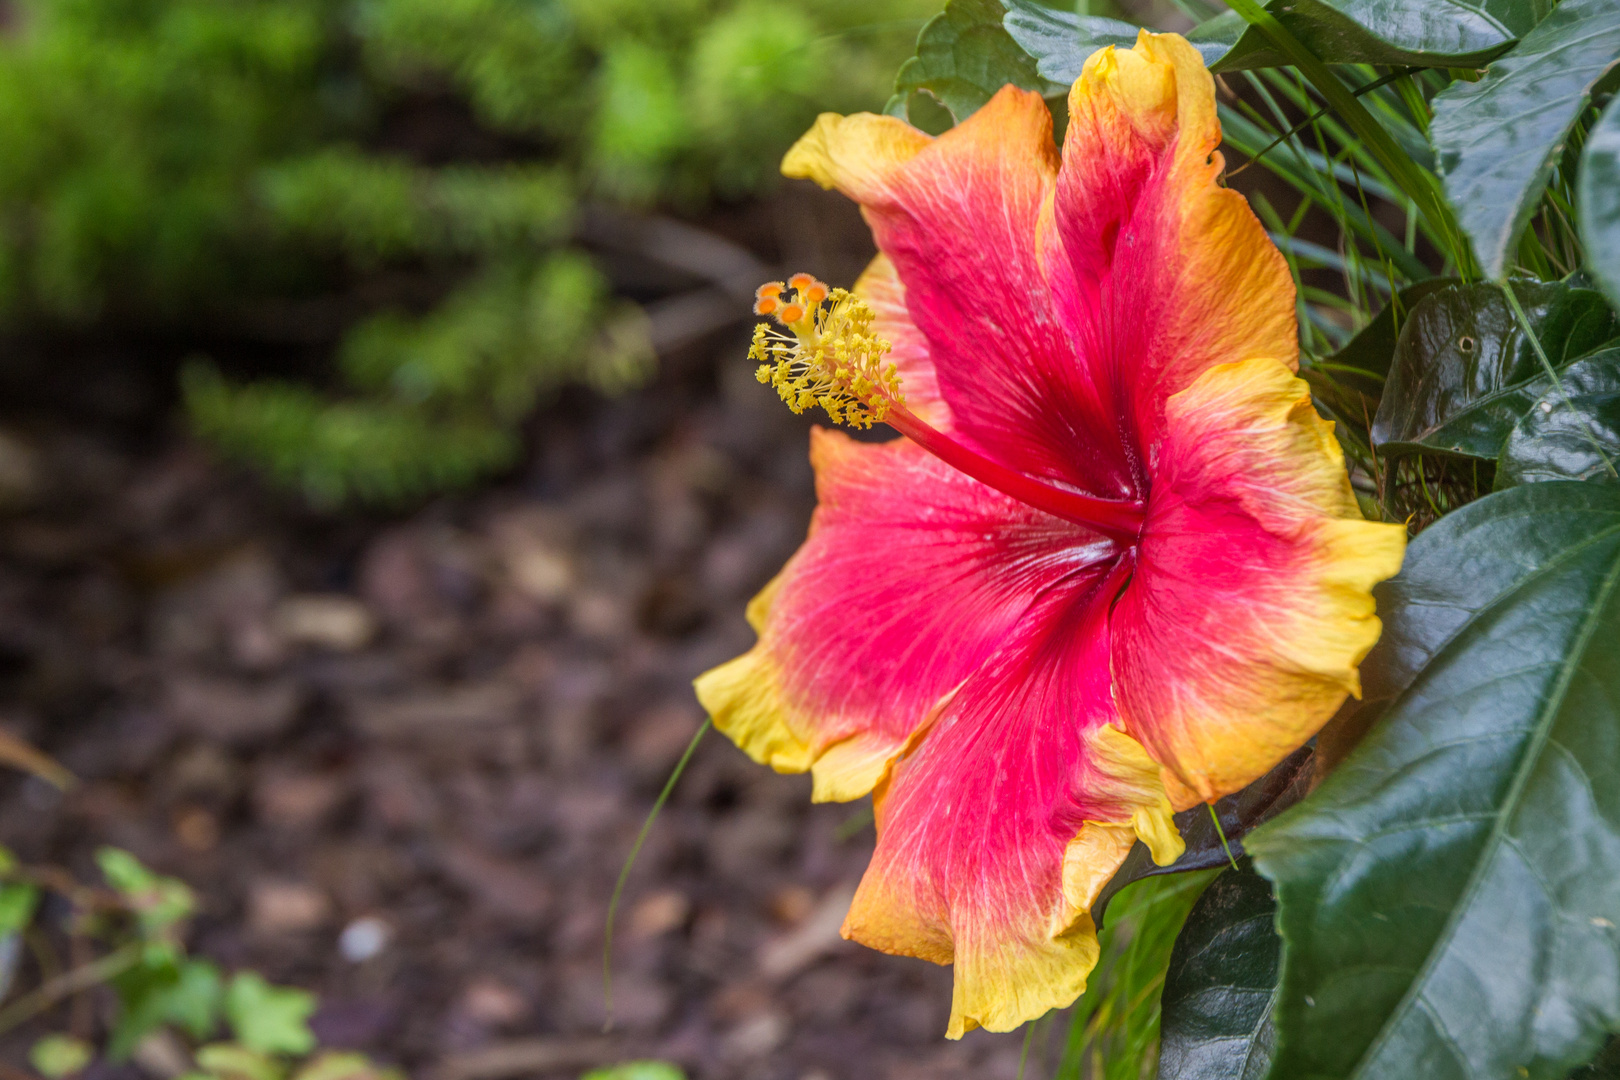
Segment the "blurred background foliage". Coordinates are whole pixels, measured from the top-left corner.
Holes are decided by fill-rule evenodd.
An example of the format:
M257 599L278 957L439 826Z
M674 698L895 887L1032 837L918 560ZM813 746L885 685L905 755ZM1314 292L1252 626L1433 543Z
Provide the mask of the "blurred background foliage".
M840 0L792 8L750 0L679 0L657 5L610 0L16 0L0 51L0 332L42 340L89 332L167 335L197 353L182 372L184 406L195 429L213 444L323 505L400 502L463 484L512 462L520 451L520 422L555 387L578 381L612 393L645 378L653 361L644 321L573 238L583 207L695 211L769 186L781 153L820 111L881 107L931 0ZM290 368L278 355L304 353Z

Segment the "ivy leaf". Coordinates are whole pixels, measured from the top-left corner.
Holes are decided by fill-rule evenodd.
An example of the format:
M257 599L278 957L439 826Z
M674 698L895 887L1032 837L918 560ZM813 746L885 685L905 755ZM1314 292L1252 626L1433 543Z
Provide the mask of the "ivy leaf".
M38 1072L49 1080L58 1080L82 1072L94 1059L94 1049L82 1040L64 1034L51 1034L39 1039L30 1050L29 1061Z
M1416 66L1473 67L1499 54L1532 29L1551 8L1550 0L1439 0L1270 0L1264 7L1317 56L1328 63L1367 63ZM1073 83L1089 54L1108 44L1131 44L1137 29L1125 23L1046 7L1037 0L1008 0L1007 30L1015 41L1038 62L1039 74L1058 83ZM1185 34L1215 72L1282 66L1289 62L1266 37L1235 12L1225 12Z
M1620 454L1620 349L1608 349L1577 361L1560 371L1560 387L1549 387L1516 424L1506 442L1498 462L1495 485L1500 490L1517 484L1555 480L1616 480L1614 465Z
M1187 847L1182 856L1169 866L1155 865L1147 846L1138 841L1099 895L1090 912L1096 926L1102 929L1111 899L1128 885L1142 878L1210 869L1229 865L1230 860L1244 855L1243 838L1250 831L1301 799L1309 788L1313 774L1313 751L1309 745L1296 751L1261 778L1238 793L1219 799L1214 805L1222 826L1217 832L1208 807L1202 804L1174 815L1174 821Z
M1479 83L1457 81L1434 97L1430 130L1444 190L1488 277L1501 280L1512 270L1519 242L1540 199L1570 130L1588 104L1593 87L1620 59L1620 24L1612 0L1564 0L1509 53L1493 63Z
M283 1070L265 1054L240 1045L225 1043L216 1043L199 1048L196 1054L197 1065L207 1073L222 1080L281 1080Z
M1612 302L1620 308L1620 95L1612 99L1588 134L1577 177L1576 210L1588 269Z
M315 1047L315 1039L307 1025L308 1018L316 1008L315 995L299 989L273 986L255 972L238 972L232 979L225 997L225 1013L238 1042L251 1051L267 1054L306 1054Z
M1225 872L1209 886L1192 909L1172 952L1162 995L1161 1044L1158 1080L1262 1080L1269 1066L1275 1038L1273 1010L1281 943L1273 927L1276 906L1270 883L1245 863L1240 870Z
M1276 1077L1466 1080L1555 1080L1595 1054L1607 1034L1620 1026L1620 655L1620 487L1552 481L1492 494L1443 518L1412 541L1402 574L1378 589L1379 611L1392 632L1374 666L1391 683L1415 673L1377 727L1307 800L1251 835L1247 845L1258 869L1276 884L1285 950L1277 1017Z
M108 1042L108 1055L115 1063L125 1060L146 1035L166 1024L176 1024L199 1040L210 1035L218 1024L222 984L217 968L207 960L185 960L174 962L166 960L144 962L114 978L112 983L119 997L120 1010Z
M104 876L116 891L120 893L136 915L143 937L156 940L167 940L180 923L195 911L195 896L189 887L177 879L161 876L148 869L127 851L105 846L96 852L95 858Z
M31 884L23 882L0 883L0 937L20 933L31 923L38 904L39 890Z
M671 1063L654 1060L641 1060L593 1070L584 1075L580 1080L685 1080L685 1073L679 1068Z
M1480 284L1440 289L1417 303L1403 328L1371 432L1373 444L1386 454L1437 451L1491 460L1497 457L1514 425L1551 385L1530 341L1525 337L1498 285ZM1566 283L1519 282L1512 284L1539 341L1556 369L1620 336L1620 322L1600 293Z
M930 131L942 126L924 115L912 116L920 104L916 98L924 94L949 111L948 121L961 122L987 102L1003 86L1009 83L1051 98L1061 98L1067 88L1048 81L1037 74L1035 60L1014 41L1002 24L1005 10L1000 0L947 0L944 11L929 21L919 35L916 55L904 63L896 76L895 93L885 110Z

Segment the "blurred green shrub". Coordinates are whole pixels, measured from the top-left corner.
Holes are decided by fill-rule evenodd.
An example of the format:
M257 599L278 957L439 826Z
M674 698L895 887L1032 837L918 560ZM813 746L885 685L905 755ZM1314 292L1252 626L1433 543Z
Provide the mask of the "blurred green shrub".
M315 382L243 380L199 359L183 375L186 407L198 432L320 503L395 502L469 481L514 459L518 421L559 384L578 380L612 392L646 377L651 360L643 322L569 240L581 200L688 209L760 190L789 142L823 109L877 108L934 0L839 0L792 8L750 0L682 0L656 5L621 0L15 0L0 58L0 328L34 332L96 324L228 339L244 326L299 322L313 301L338 296L342 331L329 376ZM413 136L413 117L450 113L452 130L446 138ZM404 274L421 284L403 300L364 284Z

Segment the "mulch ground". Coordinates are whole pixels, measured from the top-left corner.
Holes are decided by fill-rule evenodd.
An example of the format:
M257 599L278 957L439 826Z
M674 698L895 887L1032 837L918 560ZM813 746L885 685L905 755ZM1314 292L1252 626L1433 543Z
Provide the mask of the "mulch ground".
M27 860L57 863L91 879L95 848L112 843L196 887L203 906L188 939L194 953L320 992L315 1029L329 1045L364 1049L425 1079L578 1076L589 1064L652 1056L680 1062L695 1079L1013 1078L1022 1039L981 1033L945 1042L950 971L840 942L836 926L874 843L865 806L810 806L808 778L774 775L713 734L702 743L630 878L616 951L616 1026L603 1037L602 945L609 894L637 830L702 716L689 687L693 676L751 644L742 607L801 541L815 500L802 422L751 379L742 325L677 349L652 387L610 402L572 391L534 422L530 460L495 486L392 517L315 515L175 433L128 440L87 424L17 418L5 432L32 452L0 527L0 725L50 751L82 780L67 796L34 779L0 777L0 840ZM768 262L848 282L864 260L862 229L798 188L736 228ZM33 1027L0 1041L0 1061L21 1065ZM97 1077L142 1075L132 1066L94 1068ZM66 1007L46 1018L58 1030L70 1022Z

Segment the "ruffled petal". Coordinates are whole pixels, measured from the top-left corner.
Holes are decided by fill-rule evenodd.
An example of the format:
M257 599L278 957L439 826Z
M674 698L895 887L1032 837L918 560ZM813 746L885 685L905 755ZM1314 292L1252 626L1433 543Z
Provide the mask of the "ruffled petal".
M847 800L866 794L937 701L981 666L1032 603L1055 582L1119 557L1118 548L1065 522L1020 504L944 465L907 441L861 444L840 433L817 429L812 438L812 461L817 471L819 504L806 543L750 608L760 640L748 653L699 677L696 692L718 727L751 756L782 771L813 770L816 800Z
M979 1025L1002 1032L1071 1002L1082 992L1099 950L1088 909L1138 837L1150 842L1159 861L1170 862L1182 851L1156 763L1118 726L1109 687L1108 609L1125 576L1123 562L1106 571L1074 576L1050 589L983 668L964 682L897 759L877 791L878 845L844 925L844 936L882 950L956 965L949 1036L954 1038Z
M1221 186L1222 160L1213 81L1196 50L1178 35L1142 32L1133 49L1103 48L1089 58L1071 91L1062 167L1057 183L1049 241L1042 245L1060 311L1103 406L1146 458L1157 441L1164 401L1216 365L1263 355L1297 367L1295 292L1287 264L1240 193Z
M893 152L857 171L851 154L834 150L852 144L860 133L895 130L871 117L822 118L789 154L782 167L789 176L807 176L843 191L862 205L878 247L890 261L903 288L910 320L926 339L941 395L951 412L954 435L1010 467L1108 497L1134 495L1129 455L1078 364L1072 341L1059 322L1036 247L1038 226L1048 208L1058 167L1049 111L1039 95L1008 85L968 119L905 157Z
M786 177L811 179L824 188L836 188L861 205L892 199L892 184L903 167L934 141L932 137L896 118L865 113L844 116L825 112L785 155L780 169Z
M1315 414L1307 386L1278 361L1257 359L1213 368L1167 402L1165 429L1135 573L1113 614L1113 664L1116 697L1127 729L1161 765L1177 810L1242 789L1314 734L1351 692L1359 694L1358 665L1381 633L1370 588L1399 570L1406 537L1403 525L1366 522L1358 512L1332 426Z

